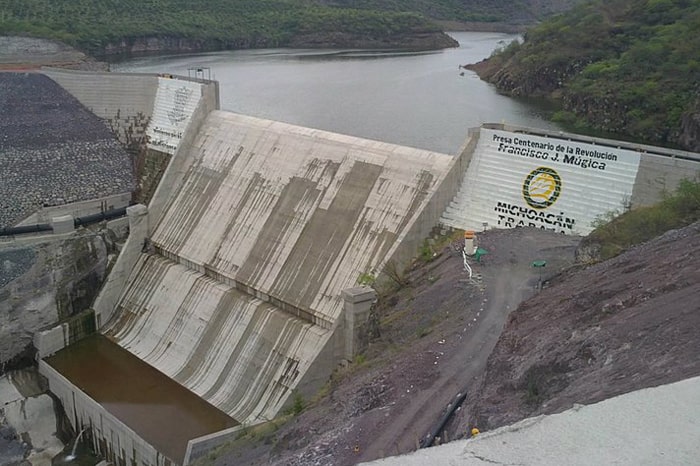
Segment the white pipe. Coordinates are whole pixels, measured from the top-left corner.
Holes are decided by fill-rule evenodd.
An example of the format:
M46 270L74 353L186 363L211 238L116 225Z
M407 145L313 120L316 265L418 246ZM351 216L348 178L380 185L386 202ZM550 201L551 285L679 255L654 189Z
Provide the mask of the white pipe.
M465 249L462 249L463 260L464 266L465 271L467 271L469 275L469 279L471 280L472 278L472 270L467 260L467 255Z

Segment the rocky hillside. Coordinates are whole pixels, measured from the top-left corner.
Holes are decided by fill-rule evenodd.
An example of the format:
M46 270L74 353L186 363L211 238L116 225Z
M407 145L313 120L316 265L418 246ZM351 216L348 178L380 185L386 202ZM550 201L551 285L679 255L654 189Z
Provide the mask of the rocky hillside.
M180 0L123 0L119 2L96 2L92 0L12 0L0 3L0 35L26 35L59 40L96 56L147 52L190 51L278 47L343 47L398 48L417 50L448 48L458 44L443 32L446 27L461 29L471 27L477 30L512 30L537 21L546 16L566 9L584 0L521 0L516 2L477 0L359 0L270 0L263 2L255 0L212 0L205 2L187 2Z
M592 0L528 30L522 44L514 43L486 61L471 67L483 78L495 84L502 93L515 96L544 96L557 100L563 109L554 118L578 131L601 131L656 144L674 145L693 151L700 151L700 34L700 0Z
M330 43L345 39L349 45L359 40L374 47L385 46L404 47L404 37L411 36L410 46L425 49L457 46L455 41L445 35L435 23L416 12L329 7L314 1L286 0L271 0L264 2L253 0L213 0L205 2L185 2L178 0L126 0L118 2L95 2L91 0L36 0L31 2L15 1L0 3L0 35L27 35L59 40L94 55L101 55L125 53L257 48L286 46L296 43L319 42L321 37L327 37Z
M475 385L453 426L456 433L465 425L476 425L483 430L506 425L530 416L560 412L578 404L590 404L624 393L700 375L700 299L700 221L687 227L671 231L607 261L590 266L573 268L551 280L547 288L512 312L497 344L489 358L485 375L480 383Z

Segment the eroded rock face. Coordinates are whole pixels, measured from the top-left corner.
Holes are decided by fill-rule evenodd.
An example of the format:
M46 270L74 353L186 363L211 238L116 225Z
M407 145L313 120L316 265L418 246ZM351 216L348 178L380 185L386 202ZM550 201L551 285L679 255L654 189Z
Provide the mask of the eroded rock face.
M428 50L437 50L447 48L458 47L459 43L449 36L441 32L431 32L407 34L397 34L393 36L381 37L376 37L364 35L337 32L335 33L317 33L301 35L294 38L288 46L306 48L326 47L349 48L385 49Z
M93 302L106 274L108 259L107 243L100 235L88 234L79 237L41 243L30 246L6 246L0 249L0 295L0 322L4 323L0 329L0 364L5 366L0 372L15 365L19 366L31 360L32 339L36 331L56 324L88 308Z
M0 464L11 466L49 465L55 456L60 453L64 446L59 437L56 411L53 399L47 393L46 380L33 369L18 371L13 371L0 377Z
M38 38L11 36L0 36L0 69L16 69L37 68L41 66L56 66L64 68L103 71L108 69L108 65L97 61L81 52L61 42Z
M442 31L399 34L392 36L379 37L341 32L323 32L304 34L293 37L283 46L305 48L366 48L370 49L387 48L418 50L436 50L445 48L458 47L458 42ZM265 38L258 38L254 40L243 38L228 41L216 40L193 39L170 36L155 37L125 38L106 45L102 52L105 56L124 55L140 55L170 52L196 52L216 50L262 48L277 47L283 44L274 43Z

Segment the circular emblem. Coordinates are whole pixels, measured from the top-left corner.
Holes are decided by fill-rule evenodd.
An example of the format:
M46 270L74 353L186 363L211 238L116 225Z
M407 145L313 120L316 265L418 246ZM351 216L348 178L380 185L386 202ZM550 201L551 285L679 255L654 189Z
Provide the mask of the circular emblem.
M562 186L561 178L555 170L547 167L540 167L529 173L524 182L522 190L523 196L528 205L536 209L543 209L553 205L560 195Z

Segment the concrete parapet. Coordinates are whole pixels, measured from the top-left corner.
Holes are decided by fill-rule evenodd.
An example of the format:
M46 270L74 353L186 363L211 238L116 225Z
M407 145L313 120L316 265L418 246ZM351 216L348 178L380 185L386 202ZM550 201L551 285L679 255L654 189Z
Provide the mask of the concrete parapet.
M70 215L74 218L86 217L92 215L126 207L130 204L132 192L124 192L119 194L78 202L56 206L42 208L19 223L18 226L50 222L52 218L66 215Z
M188 443L183 464L183 466L188 466L198 459L204 456L221 445L237 438L240 432L244 427L242 424L225 430L190 440Z
M129 236L112 270L94 304L96 324L97 329L101 328L111 317L128 279L145 245L149 227L148 208L140 204L127 207L127 216L129 220Z

